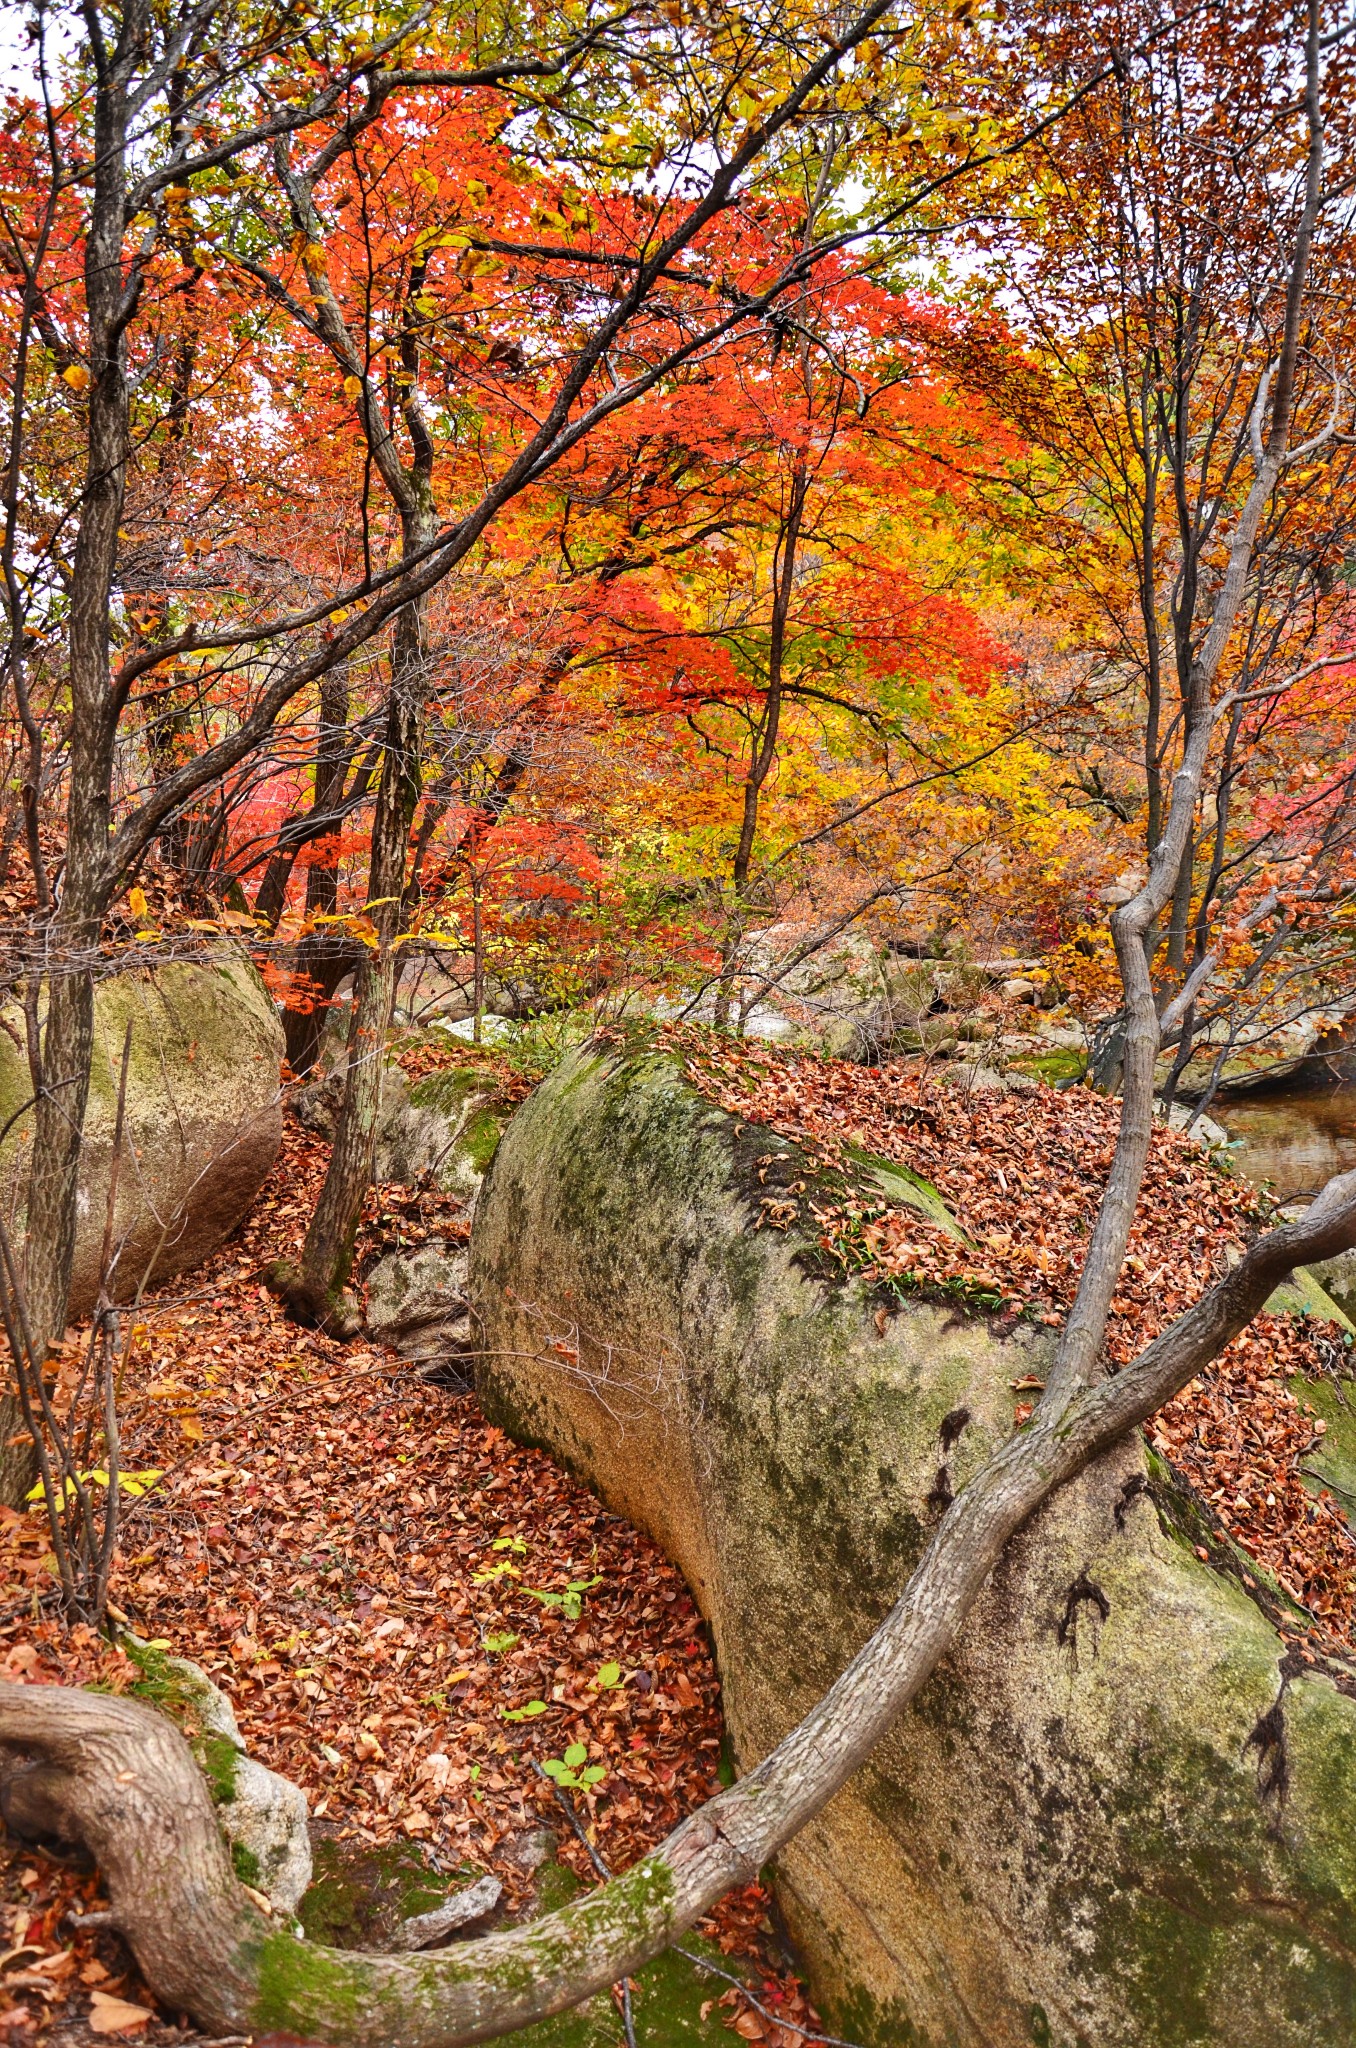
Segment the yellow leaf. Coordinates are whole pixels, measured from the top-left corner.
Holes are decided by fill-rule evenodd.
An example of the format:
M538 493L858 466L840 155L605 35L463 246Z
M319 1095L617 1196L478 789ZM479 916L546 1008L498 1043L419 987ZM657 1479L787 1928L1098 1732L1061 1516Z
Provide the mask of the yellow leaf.
M352 399L357 399L362 395L363 389L362 379L351 375L343 379L343 389L346 396Z
M130 908L134 916L144 919L148 916L148 903L144 891L139 887L134 887L129 891L128 900Z
M73 363L61 372L61 377L72 389L82 393L88 389L92 380L90 373L86 366L80 363Z
M197 1415L181 1415L178 1419L181 1432L189 1441L200 1442L204 1440L204 1429Z

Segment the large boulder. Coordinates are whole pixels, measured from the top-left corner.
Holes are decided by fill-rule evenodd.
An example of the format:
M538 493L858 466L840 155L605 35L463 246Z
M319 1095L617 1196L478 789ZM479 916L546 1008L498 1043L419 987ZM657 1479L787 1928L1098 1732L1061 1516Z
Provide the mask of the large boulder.
M1036 1516L996 1569L954 1652L857 1777L776 1861L776 1889L834 2030L877 2048L1299 2048L1356 2040L1356 1700L1296 1658L1238 1578L1199 1559L1189 1509L1137 1438L1105 1457ZM505 1134L481 1194L469 1282L481 1323L480 1390L493 1420L554 1452L680 1563L713 1628L735 1758L744 1767L767 1752L822 1694L891 1606L949 1498L1014 1428L1014 1383L1042 1373L1049 1340L1020 1326L1008 1336L947 1306L883 1310L863 1286L822 1279L812 1230L757 1228L769 1134L734 1122L695 1095L668 1059L574 1056L523 1106ZM814 1169L782 1139L775 1171L787 1181Z
M224 1241L240 1222L277 1157L282 1131L280 1078L283 1038L274 1003L247 957L232 948L207 959L112 975L97 984L94 1007L94 1060L82 1141L71 1314L78 1317L93 1308L99 1283L124 1036L132 1028L125 1131L115 1212L113 1294L126 1299L149 1277L158 1281L198 1264ZM21 1015L11 1007L0 1014L0 1128L32 1093ZM0 1197L10 1226L23 1231L33 1131L31 1112L20 1119L0 1149Z

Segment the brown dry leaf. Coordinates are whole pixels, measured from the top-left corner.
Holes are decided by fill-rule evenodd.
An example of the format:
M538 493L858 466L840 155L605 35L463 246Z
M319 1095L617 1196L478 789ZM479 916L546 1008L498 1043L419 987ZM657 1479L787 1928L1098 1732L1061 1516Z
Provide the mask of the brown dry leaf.
M95 1990L92 1994L88 2020L89 2029L96 2034L124 2034L134 2032L145 2026L154 2016L149 2009Z

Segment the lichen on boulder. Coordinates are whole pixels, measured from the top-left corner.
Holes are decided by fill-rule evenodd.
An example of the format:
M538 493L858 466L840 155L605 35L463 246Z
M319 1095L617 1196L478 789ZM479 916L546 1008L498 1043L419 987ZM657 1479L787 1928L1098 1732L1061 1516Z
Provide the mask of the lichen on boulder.
M99 1285L124 1038L131 1027L124 1142L114 1223L111 1292L118 1299L200 1263L226 1239L243 1218L278 1155L282 1131L280 1080L283 1037L274 1004L246 955L226 946L210 958L111 975L96 985L94 1003L94 1055L81 1150L70 1312L77 1317L92 1309ZM13 1007L0 1014L0 1127L32 1096L22 1017ZM32 1111L18 1119L0 1151L0 1202L11 1225L23 1230L32 1141Z
M467 1261L466 1248L435 1241L408 1252L389 1252L367 1276L366 1328L371 1336L394 1347L400 1356L425 1364L458 1358L471 1344L470 1322L464 1293Z
M824 2009L843 2033L875 2048L1302 2048L1356 2036L1356 1701L1293 1655L1239 1572L1203 1559L1138 1439L1118 1447L1050 1502L1010 1546L947 1661L858 1776L776 1861L776 1889ZM947 1502L1014 1427L1014 1383L1042 1378L1050 1333L920 1301L888 1304L865 1283L827 1277L813 1235L798 1222L773 1230L750 1159L759 1139L697 1095L668 1057L576 1054L527 1101L507 1130L480 1195L469 1284L482 1329L479 1385L491 1419L546 1447L660 1543L686 1573L717 1641L731 1741L741 1767L765 1754L825 1691L892 1604Z

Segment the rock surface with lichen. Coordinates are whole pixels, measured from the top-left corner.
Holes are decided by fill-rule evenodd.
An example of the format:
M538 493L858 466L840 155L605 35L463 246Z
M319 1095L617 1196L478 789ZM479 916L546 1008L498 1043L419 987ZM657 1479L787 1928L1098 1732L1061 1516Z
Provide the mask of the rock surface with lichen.
M241 1221L277 1157L282 1133L280 1078L283 1038L275 1006L247 955L227 946L208 959L116 974L97 983L94 1000L94 1052L81 1148L70 1313L83 1316L93 1307L100 1282L124 1040L130 1026L131 1043L111 1252L110 1291L115 1299L129 1299L147 1279L158 1281L196 1266L221 1244ZM22 1013L12 1005L0 1013L0 1128L32 1097ZM18 1117L0 1149L0 1204L10 1227L22 1234L32 1142L32 1111Z
M873 2048L1306 2048L1356 2039L1356 1700L1291 1654L1238 1566L1197 1556L1190 1507L1137 1440L1112 1451L1051 1502L1007 1550L950 1657L855 1779L777 1860L777 1893L835 2029ZM718 1649L732 1746L744 1766L766 1753L820 1697L891 1606L946 1503L1014 1427L1014 1382L1041 1377L1048 1338L921 1302L899 1307L824 1276L812 1230L764 1228L768 1133L737 1124L694 1094L670 1059L593 1052L573 1056L519 1111L500 1145L479 1202L469 1283L481 1324L480 1390L491 1419L552 1451L680 1563L710 1622ZM805 1169L789 1143L777 1141L781 1178Z
M426 1184L469 1201L474 1197L497 1144L506 1112L495 1079L474 1066L443 1068L411 1082L400 1067L398 1055L403 1047L418 1042L428 1034L406 1033L393 1036L386 1053L375 1142L374 1177L378 1183ZM332 1139L344 1090L344 1056L341 1049L324 1077L310 1084L297 1098L298 1113L305 1127Z

